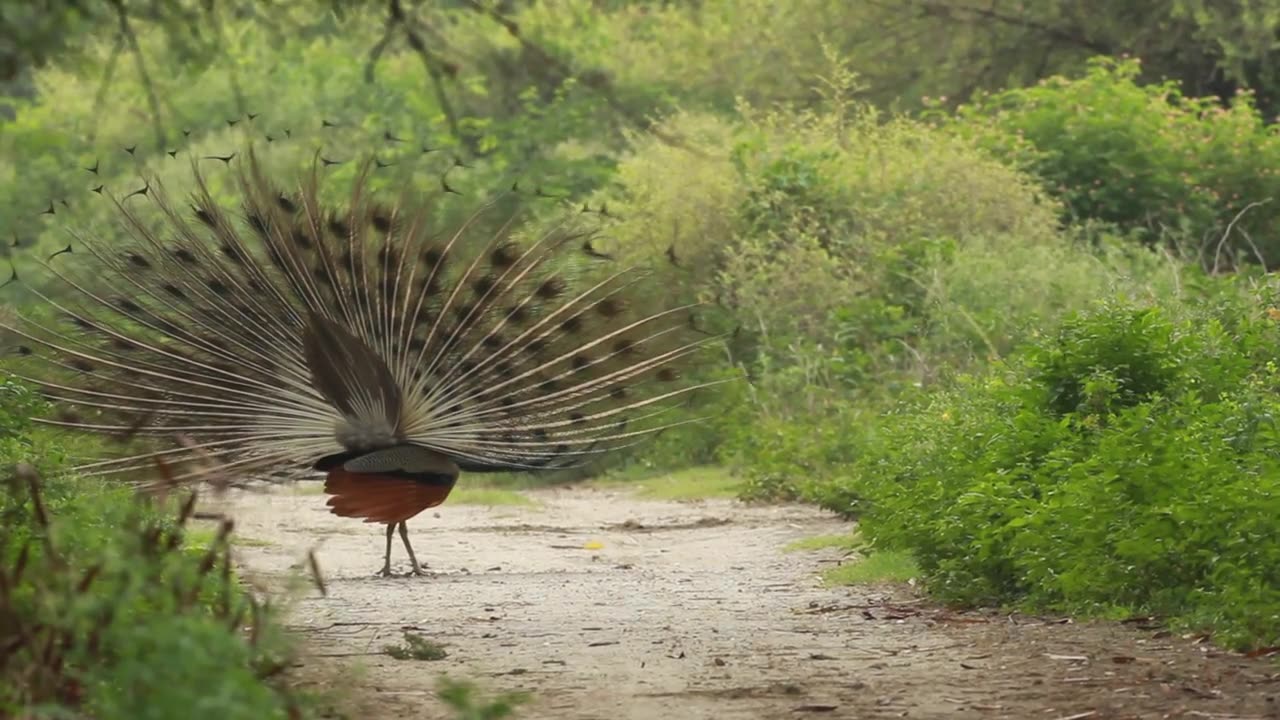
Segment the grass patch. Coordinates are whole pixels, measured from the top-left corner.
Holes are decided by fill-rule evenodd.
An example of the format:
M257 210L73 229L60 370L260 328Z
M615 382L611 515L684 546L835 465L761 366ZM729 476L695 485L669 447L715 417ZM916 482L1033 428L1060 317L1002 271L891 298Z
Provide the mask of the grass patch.
M441 644L414 633L406 632L402 634L404 641L401 645L385 645L383 651L392 658L399 660L407 660L436 661L444 659L449 655Z
M691 500L717 498L736 498L743 487L743 481L731 475L729 469L711 466L702 466L638 480L631 479L626 476L616 476L595 482L597 486L610 488L627 487L643 498L659 500Z
M206 547L214 541L217 535L217 528L210 526L192 526L186 533L183 543L184 547L197 550ZM232 545L243 547L272 547L277 544L269 540L236 535L231 535L230 540Z
M502 488L469 486L456 488L449 497L449 504L456 504L492 506L535 506L539 504L531 498L517 491Z
M860 550L864 547L865 543L858 533L836 534L815 536L794 541L784 547L784 552L811 551L817 551L827 549L838 549L852 552Z
M876 552L860 559L845 563L824 572L822 576L825 583L829 585L850 585L874 583L906 582L920 575L920 569L914 558L905 551L886 550Z

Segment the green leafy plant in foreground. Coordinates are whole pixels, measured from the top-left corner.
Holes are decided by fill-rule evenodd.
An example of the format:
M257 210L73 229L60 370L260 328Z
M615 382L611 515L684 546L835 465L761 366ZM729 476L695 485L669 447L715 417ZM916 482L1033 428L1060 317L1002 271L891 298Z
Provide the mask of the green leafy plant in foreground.
M528 701L528 695L523 693L505 693L489 700L484 700L477 697L478 692L475 686L469 683L444 677L440 680L438 692L440 699L456 713L457 720L499 720L513 716L518 707Z
M188 496L179 507L141 500L128 488L65 475L61 438L32 427L31 417L43 411L43 403L23 386L11 382L0 384L0 460L6 468L0 478L0 643L0 716L55 718L85 715L103 719L234 718L253 720L306 716L312 700L291 690L283 679L289 663L289 649L268 607L240 586L229 557L230 523L220 525L204 546L192 544L194 496ZM43 473L22 461L37 457Z

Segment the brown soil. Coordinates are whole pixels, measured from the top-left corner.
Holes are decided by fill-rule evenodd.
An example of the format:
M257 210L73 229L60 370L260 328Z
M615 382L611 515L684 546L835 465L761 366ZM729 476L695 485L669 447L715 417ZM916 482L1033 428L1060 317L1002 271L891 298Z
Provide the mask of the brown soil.
M291 622L310 639L303 675L348 690L349 713L361 719L451 717L433 693L441 674L475 681L487 691L523 689L534 698L516 716L528 720L682 720L752 718L1280 718L1280 673L1273 659L1247 659L1150 627L952 612L915 598L908 587L824 588L819 571L841 560L837 551L783 552L794 539L850 530L849 525L810 507L754 507L721 500L686 503L643 501L625 492L562 488L528 492L541 505L533 508L447 505L410 523L416 551L438 576L381 578L382 528L329 515L320 495L300 493L228 497L225 510L236 518L247 575L279 579L304 566L313 547L327 583L327 598L312 591L293 605ZM445 645L449 657L440 661L395 660L382 651L408 630ZM397 539L395 559L401 571L408 565Z

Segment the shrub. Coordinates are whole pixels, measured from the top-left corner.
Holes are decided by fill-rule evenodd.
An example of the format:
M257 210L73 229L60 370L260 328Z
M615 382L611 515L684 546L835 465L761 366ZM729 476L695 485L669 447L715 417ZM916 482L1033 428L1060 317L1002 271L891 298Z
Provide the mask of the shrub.
M1241 648L1280 642L1280 471L1280 434L1274 421L1280 410L1274 290L1244 295L1240 280L1218 282L1211 295L1173 310L1113 300L1071 318L1003 363L898 409L866 438L844 476L812 494L829 507L861 515L864 533L880 546L911 551L919 560L931 591L950 601L1005 604L1113 617L1146 612L1170 617L1181 625L1215 629L1224 643Z
M142 505L126 486L69 477L65 472L66 451L54 434L33 427L31 418L43 411L43 403L23 385L0 383L0 464L6 467L0 486L0 620L0 716L63 717L71 713L103 718L284 718L305 710L306 699L294 695L282 681L288 651L274 617L242 591L230 565L225 533L207 545L192 541L187 520L161 505ZM16 470L18 462L35 461L41 472Z
M1045 324L1102 296L1119 294L1136 298L1175 293L1184 281L1182 268L1155 253L1133 246L1106 229L1060 230L1058 205L1046 198L1033 178L992 159L977 141L902 117L886 117L864 105L833 99L817 111L742 106L735 122L699 113L679 113L664 121L662 137L681 137L690 145L678 147L655 137L636 138L613 183L598 196L623 218L612 230L613 250L628 263L656 265L655 291L714 302L719 309L705 322L714 330L734 333L725 358L746 368L752 388L741 400L751 406L717 428L725 442L720 451L746 476L753 496L792 496L808 485L823 485L853 453L855 442L844 429L884 404L1005 353ZM837 62L826 85L849 88L853 77Z
M959 135L975 139L1002 158L1035 173L1064 205L1071 220L1099 219L1136 232L1148 242L1158 239L1181 242L1185 249L1211 267L1230 266L1238 253L1271 266L1280 261L1280 239L1273 231L1280 207L1270 203L1280 189L1280 139L1256 109L1250 93L1240 92L1225 109L1217 99L1184 97L1173 82L1138 85L1139 64L1137 60L1096 58L1080 78L1051 77L1034 86L980 96L942 123Z

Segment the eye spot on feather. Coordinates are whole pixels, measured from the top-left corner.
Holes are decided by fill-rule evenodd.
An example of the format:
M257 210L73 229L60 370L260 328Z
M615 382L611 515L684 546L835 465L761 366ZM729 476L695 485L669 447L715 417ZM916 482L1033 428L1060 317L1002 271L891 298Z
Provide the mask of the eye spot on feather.
M665 367L658 370L655 377L662 382L671 382L677 380L680 376L678 371L672 368Z
M495 368L498 375L505 380L513 378L515 374L514 370L509 362L504 361L497 364Z
M283 254L277 246L273 244L268 244L266 248L268 258L272 265L283 270L285 266Z
M537 428L533 430L533 434L536 440L543 442L547 441L549 437L548 431L544 428Z
M250 212L247 216L248 223L253 230L264 237L268 235L269 231L269 225L266 219L260 214L256 212Z
M570 452L570 447L566 444L559 444L554 447L553 452L557 455L562 455L566 454Z
M296 213L298 209L297 205L293 199L284 194L278 194L276 202L278 207L284 212L291 215Z
M464 303L459 305L455 305L453 309L455 315L459 322L465 321L472 313L475 308L475 306L469 303Z
M553 393L559 390L559 382L554 378L548 378L538 383L537 388L540 391L548 394Z
M93 373L95 370L95 366L91 363L81 358L73 357L68 360L68 364L73 368L84 373Z
M560 327L565 333L574 334L580 332L582 329L584 324L580 316L575 315L567 318L561 322Z
M581 354L573 356L571 363L574 370L579 371L586 369L592 364L590 357Z
M230 290L223 281L217 278L209 278L206 284L210 291L220 296L226 296Z
M545 350L547 343L544 337L537 337L532 339L526 344L526 348L529 353L536 356Z
M172 283L164 283L161 287L165 292L178 299L186 299L186 295L184 291L176 285Z
M333 215L327 220L326 227L337 239L344 241L348 240L351 234L349 224L343 219L337 215Z
M141 307L135 302L127 298L117 298L116 303L117 307L122 311L129 314L137 314L141 312Z
M625 303L619 299L614 297L610 297L602 300L595 305L595 310L604 317L609 318L614 318L621 314L625 309Z
M527 309L522 305L518 305L511 307L507 314L508 321L517 325L522 325L529 320L529 315Z
M435 268L443 264L445 260L445 254L441 249L434 247L428 247L422 253L422 261L430 268Z
M497 280L494 276L486 274L473 281L472 286L473 292L478 296L484 296L497 286Z
M628 396L628 392L625 386L620 385L610 389L609 394L610 398L617 400L623 400Z
M482 346L490 350L496 350L504 345L505 342L501 335L495 334L488 334L482 341Z
M223 254L229 259L237 264L242 265L244 264L244 260L236 248L229 244L223 244L220 248Z
M613 352L617 355L633 355L638 353L640 349L640 344L636 341L624 337L615 341L613 345Z
M212 213L205 209L200 207L193 207L193 212L199 221L211 228L217 228L217 223Z
M188 265L194 265L198 264L196 256L190 251L184 248L179 247L174 249L173 252L174 256L181 262Z
M393 225L392 214L388 210L381 208L376 208L370 214L370 223L376 231L386 234L391 232Z
M136 252L132 252L127 255L128 262L135 267L141 269L150 269L152 266L149 260L141 254Z
M494 249L490 254L490 264L497 269L505 269L514 265L518 258L518 245L513 242L505 242Z
M309 249L313 246L313 242L309 234L301 228L295 228L291 235L293 243L298 247L302 249Z
M23 345L19 345L17 348L17 354L21 356L33 356L33 351L29 346Z
M557 277L550 277L543 281L538 287L535 294L542 299L553 299L559 296L565 291L566 287L564 281Z

